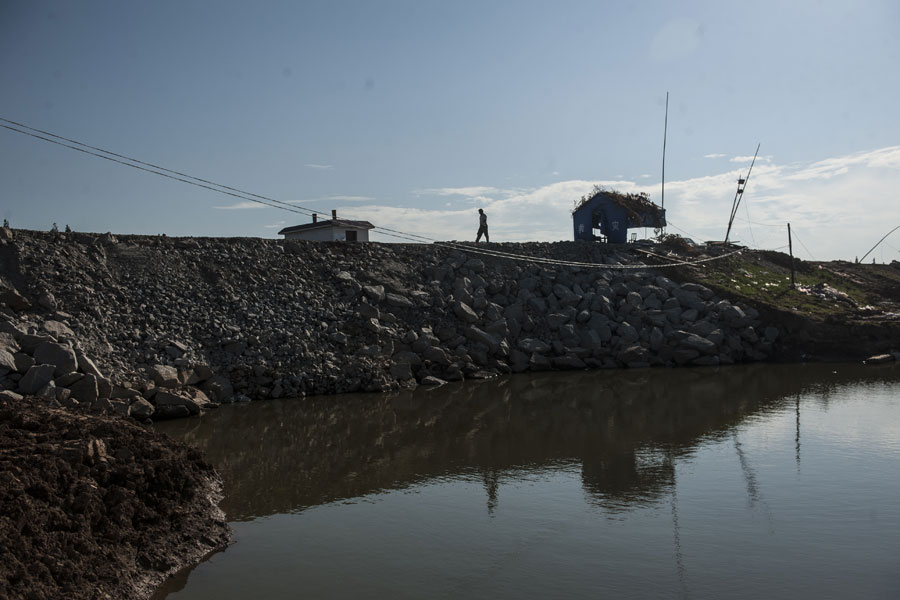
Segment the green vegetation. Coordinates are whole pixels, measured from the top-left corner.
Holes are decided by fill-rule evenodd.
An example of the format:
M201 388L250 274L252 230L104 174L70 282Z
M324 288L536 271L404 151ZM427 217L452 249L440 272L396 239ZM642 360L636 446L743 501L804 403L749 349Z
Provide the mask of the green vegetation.
M707 284L727 294L744 298L754 303L814 316L827 317L857 312L861 308L873 302L861 284L846 275L832 270L831 265L818 265L796 261L795 276L796 288L791 288L790 262L788 256L770 257L754 253L727 259L710 265L697 275Z

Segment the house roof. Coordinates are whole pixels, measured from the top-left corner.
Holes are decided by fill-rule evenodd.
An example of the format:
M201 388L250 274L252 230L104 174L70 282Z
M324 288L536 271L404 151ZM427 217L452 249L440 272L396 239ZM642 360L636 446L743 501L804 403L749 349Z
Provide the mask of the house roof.
M287 227L278 232L279 235L283 235L296 232L337 226L341 227L357 229L371 229L375 226L367 221L363 221L340 219L325 219L316 222Z

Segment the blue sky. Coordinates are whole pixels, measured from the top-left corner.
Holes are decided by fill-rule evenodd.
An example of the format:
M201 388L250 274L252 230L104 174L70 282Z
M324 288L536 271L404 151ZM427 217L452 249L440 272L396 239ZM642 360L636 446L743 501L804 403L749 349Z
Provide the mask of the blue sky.
M900 3L888 1L696 2L432 2L428 1L306 2L50 2L6 0L0 6L0 117L272 198L439 239L475 239L478 206L487 211L494 241L571 239L571 206L594 182L659 198L665 95L670 93L665 199L672 231L703 239L723 239L737 178L760 142L762 147L732 238L752 246L772 248L786 244L785 222L791 221L802 258L830 259L860 256L900 220L897 186L900 173L900 35ZM308 221L306 217L270 208L245 208L237 199L174 182L0 128L0 210L14 227L47 229L54 221L78 230L202 236L275 236L279 227ZM900 232L875 253L878 260L900 259Z

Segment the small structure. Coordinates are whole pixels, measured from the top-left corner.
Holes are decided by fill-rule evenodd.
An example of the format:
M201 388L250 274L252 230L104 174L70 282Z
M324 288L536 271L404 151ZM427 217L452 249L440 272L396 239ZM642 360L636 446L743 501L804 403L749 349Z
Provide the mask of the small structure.
M279 231L279 235L284 235L286 240L329 241L340 241L365 242L369 241L368 231L375 226L367 221L356 221L337 218L336 210L332 210L332 220L319 220L317 214L313 214L311 223L287 227Z
M591 194L582 198L573 212L574 239L592 241L605 238L608 243L623 244L627 242L627 228L648 227L660 229L666 226L665 210L651 202L646 194L624 194L596 186ZM595 236L593 231L598 228L602 236Z

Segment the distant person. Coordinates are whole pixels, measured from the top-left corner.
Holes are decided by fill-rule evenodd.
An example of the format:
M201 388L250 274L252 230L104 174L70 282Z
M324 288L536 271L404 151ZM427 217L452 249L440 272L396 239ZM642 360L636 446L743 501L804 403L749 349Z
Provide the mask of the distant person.
M65 227L65 232L67 233L71 233L72 231L69 225L67 224Z
M482 209L478 209L480 222L479 228L477 233L476 242L477 243L479 242L482 235L484 235L486 243L489 243L489 237L488 230L487 219L486 215Z
M58 233L58 227L56 222L55 221L52 225L51 232L54 233Z
M9 228L9 224L8 219L4 219L3 223L3 227L5 228Z

